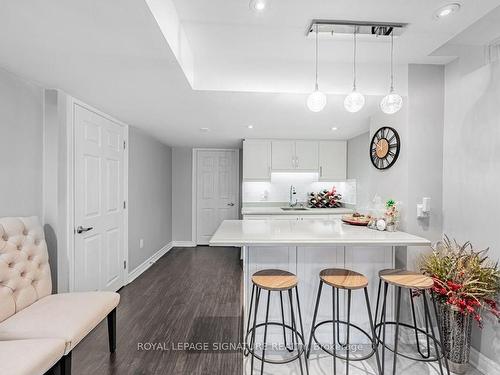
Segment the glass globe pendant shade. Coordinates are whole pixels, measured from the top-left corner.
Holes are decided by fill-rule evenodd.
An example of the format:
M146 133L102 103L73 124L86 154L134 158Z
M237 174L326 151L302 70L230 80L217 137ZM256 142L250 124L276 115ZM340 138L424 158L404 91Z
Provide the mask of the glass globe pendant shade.
M322 92L320 91L316 88L316 90L309 95L307 101L307 105L309 109L313 112L319 112L323 110L326 105L327 101L326 95Z
M381 100L380 107L383 112L387 114L393 114L397 112L401 109L403 104L403 100L401 96L392 90L390 90L392 91Z
M344 106L347 111L353 113L360 111L364 106L365 102L365 97L360 93L355 90L357 89L353 89L353 91L348 95L346 97L344 101Z

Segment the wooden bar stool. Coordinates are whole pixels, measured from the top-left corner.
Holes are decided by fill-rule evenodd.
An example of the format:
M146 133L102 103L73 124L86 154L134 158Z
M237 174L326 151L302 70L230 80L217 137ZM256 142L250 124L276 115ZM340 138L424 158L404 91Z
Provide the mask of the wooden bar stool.
M310 355L312 340L314 340L323 351L333 356L333 362L334 374L336 374L336 357L346 361L346 375L349 375L349 360L357 361L366 360L375 354L379 373L381 373L381 366L377 346L377 342L367 289L368 279L363 275L357 272L345 269L330 268L322 270L319 275L320 280L309 340L307 355L308 359ZM364 289L365 300L368 318L370 325L370 334L350 321L351 307L351 294L353 290L359 290ZM363 334L369 339L372 344L372 350L367 354L361 357L350 358L350 330L352 327ZM332 287L332 320L328 320L316 323L317 316L320 303L323 284L326 284ZM333 330L332 334L333 340L332 350L328 350L325 345L319 342L315 334L317 328L328 323L332 324ZM336 346L336 330L338 336L339 324L346 325L346 344L340 344L346 347L346 356L337 355ZM340 320L338 304L339 303L338 294L338 289L347 290L347 321ZM337 291L337 303L335 303L335 295Z
M448 375L450 374L446 358L441 341L441 333L438 328L439 339L435 334L426 294L430 291L434 284L433 279L417 272L399 269L387 269L379 272L379 283L375 315L377 338L382 345L382 371L384 371L385 349L391 350L394 354L393 365L393 374L396 374L397 358L399 356L415 361L426 362L430 362L437 361L438 363L441 375L444 375L443 368L441 360L444 360ZM413 330L415 334L416 345L420 358L402 353L398 352L399 333L400 327L405 327ZM413 325L401 322L400 320L401 300L402 289L408 289L411 306ZM388 289L391 284L396 290L396 321L387 321L386 316L387 299ZM417 323L413 298L414 298L414 291L423 298L425 329L419 328ZM390 348L386 342L386 327L389 325L395 325L394 347ZM427 353L423 353L420 346L419 334L423 334L427 342ZM378 318L380 295L383 286L383 299L381 309L380 320L377 324ZM439 322L436 307L435 300L431 297L433 304L436 322ZM429 340L433 340L434 346L435 356L431 356L431 349L429 344Z
M298 359L302 375L304 374L302 359L302 353L304 356L304 362L307 374L309 374L308 366L305 351L305 341L300 304L297 286L298 282L297 276L287 271L276 269L267 269L256 272L252 276L252 292L245 340L246 346L245 355L251 354L251 370L250 374L253 374L254 364L254 359L256 358L261 361L261 367L260 374L263 375L264 363L277 364L286 364ZM287 351L294 354L287 358L281 360L265 359L266 350L268 326L281 326L283 330L284 342ZM279 292L280 296L281 312L281 322L269 322L269 313L271 292ZM267 291L267 299L265 319L264 323L257 324L257 316L262 289ZM261 327L264 327L264 332L262 352L260 357L255 350L255 344L256 330ZM286 324L284 316L283 293L287 292L289 299L291 321L291 325ZM293 290L295 290L296 299L300 332L298 330L295 316L293 298ZM292 336L291 348L288 347L286 336L287 329L291 332ZM253 320L252 328L250 327L252 314L252 307L254 303Z

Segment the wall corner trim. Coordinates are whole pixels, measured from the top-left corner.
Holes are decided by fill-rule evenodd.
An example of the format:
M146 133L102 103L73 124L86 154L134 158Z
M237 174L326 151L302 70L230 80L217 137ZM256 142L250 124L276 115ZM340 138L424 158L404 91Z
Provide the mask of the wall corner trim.
M172 241L168 243L149 258L145 260L145 261L129 273L127 279L126 284L129 284L137 278L148 269L155 263L164 255L174 247Z
M484 374L500 374L500 363L495 362L478 351L472 346L470 356L470 363L473 367L479 371Z

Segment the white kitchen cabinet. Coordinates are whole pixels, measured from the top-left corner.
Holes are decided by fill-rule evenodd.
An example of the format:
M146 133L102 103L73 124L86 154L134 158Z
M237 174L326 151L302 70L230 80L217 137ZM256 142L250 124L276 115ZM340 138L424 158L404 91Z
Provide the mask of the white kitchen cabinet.
M318 171L319 146L318 141L306 141L272 140L272 170L279 171Z
M257 181L270 180L271 176L271 142L267 140L244 140L243 145L243 179L247 181Z
M295 141L295 168L298 170L318 171L319 146L319 142L315 141Z
M322 181L332 181L345 180L347 177L347 141L319 141L319 179Z
M279 140L281 141L272 141L272 146L271 150L272 158L272 170L295 170L295 141Z

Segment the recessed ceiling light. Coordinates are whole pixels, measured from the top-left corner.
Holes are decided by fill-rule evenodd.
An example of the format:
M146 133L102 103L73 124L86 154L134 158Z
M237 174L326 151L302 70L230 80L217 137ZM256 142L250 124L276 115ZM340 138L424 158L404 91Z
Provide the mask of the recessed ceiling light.
M444 6L438 9L435 13L435 18L440 19L451 15L455 13L460 9L461 5L458 3L451 3L449 4Z
M201 129L200 127L200 131L205 132L209 132L210 129L206 127L202 127Z
M251 0L249 4L250 9L257 12L263 12L267 7L268 9L269 1L269 0Z
M333 127L332 126L331 131L335 131L339 129L337 127Z
M253 125L248 125L247 128L249 129L253 129Z

